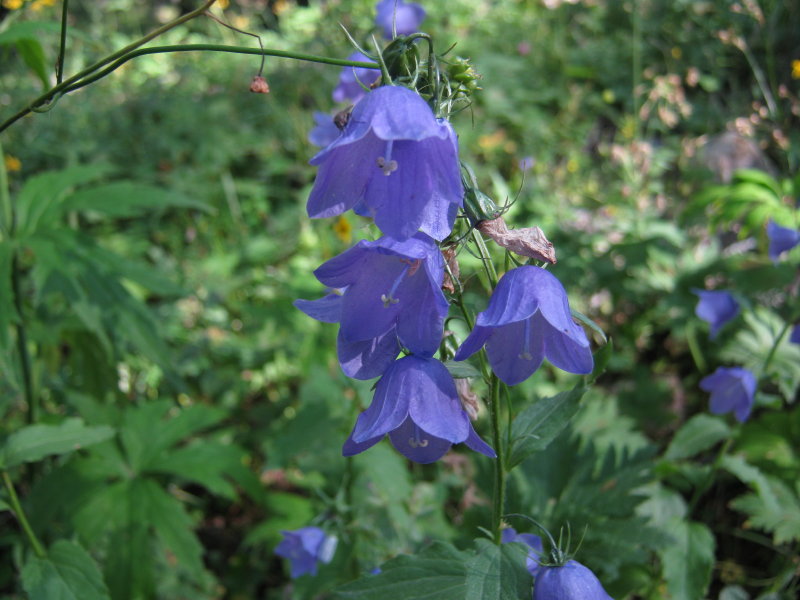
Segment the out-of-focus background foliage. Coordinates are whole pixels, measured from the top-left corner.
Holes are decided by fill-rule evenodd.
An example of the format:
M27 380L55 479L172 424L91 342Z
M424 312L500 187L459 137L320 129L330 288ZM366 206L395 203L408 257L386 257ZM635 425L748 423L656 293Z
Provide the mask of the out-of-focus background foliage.
M322 295L312 269L370 232L357 217L309 222L304 206L315 172L307 163L316 150L306 140L315 111L335 112L330 93L340 72L336 67L267 58L268 96L248 92L259 58L208 52L139 57L95 85L61 99L51 111L27 117L1 135L11 192L21 207L20 309L0 316L0 436L8 436L29 420L12 323L25 322L40 423L115 431L86 449L12 470L34 530L46 544L72 539L92 555L113 598L315 598L402 553L414 554L435 538L467 545L487 522L491 461L456 449L437 465L411 465L384 443L348 462L339 453L357 413L370 403L370 384L344 378L335 359L335 327L312 321L292 307L292 300ZM495 201L516 200L507 219L516 226L540 225L557 248L556 272L577 308L600 324L614 342L614 356L567 432L512 474L508 511L530 515L556 531L568 522L574 538L584 537L578 558L596 572L614 598L794 599L798 592L800 524L800 347L782 341L759 388L753 417L739 428L729 416L713 417L697 382L720 364L760 368L784 323L797 315L797 254L776 264L766 259L765 224L770 216L792 214L800 187L800 4L787 0L572 0L452 0L424 3L438 51L471 58L483 80L472 106L454 118L462 153ZM264 46L338 57L351 53L340 22L360 41L371 31L374 6L370 1L231 0L218 16L261 37ZM3 0L0 20L0 120L40 94L57 54L60 2ZM199 4L190 0L72 2L66 68L67 75ZM282 531L313 522L339 534L337 557L316 576L289 581L287 567L272 553ZM734 289L747 310L713 341L694 313L693 287ZM0 512L0 594L23 598L18 575L29 551L10 511ZM162 43L256 43L205 18L164 35ZM519 398L552 395L573 382L546 369L514 391ZM37 43L3 39L3 28L26 22ZM1 261L4 288L10 287L10 263ZM47 71L30 69L42 52ZM766 173L734 175L742 167Z

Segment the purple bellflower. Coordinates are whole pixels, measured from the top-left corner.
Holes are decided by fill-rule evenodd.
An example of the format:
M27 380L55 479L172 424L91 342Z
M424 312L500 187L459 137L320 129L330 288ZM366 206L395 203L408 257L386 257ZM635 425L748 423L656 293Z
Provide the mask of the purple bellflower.
M337 537L326 535L324 531L317 527L306 527L295 531L282 531L284 538L275 549L275 554L289 559L291 567L291 575L293 579L306 574L316 575L318 562L328 563L332 560L337 544Z
M556 367L571 373L589 374L594 366L589 342L583 329L572 320L566 292L556 277L546 270L533 266L523 266L511 270L501 277L485 311L478 315L475 327L457 351L455 361L464 360L479 350L485 343L490 365L499 378L508 385L517 385L534 373L546 358Z
M393 24L397 35L409 35L418 31L420 26L426 15L426 11L419 4L413 3L407 3L403 0L382 0L376 4L376 25L381 28L386 39L392 39L393 35Z
M329 145L339 136L341 132L335 123L332 116L323 112L315 111L313 115L315 122L315 127L308 133L308 141L315 146L323 148Z
M430 463L440 459L455 443L464 443L472 449L492 458L496 457L495 452L476 433L459 399L454 380L445 366L436 359L409 354L392 364L377 383L373 400L369 408L359 416L352 432L343 447L343 456L350 456L363 452L377 443L388 434L393 446L408 459L420 463Z
M691 291L699 297L699 301L695 309L695 314L701 319L710 324L710 338L713 340L717 335L722 326L737 316L740 309L739 303L735 299L728 291L722 290L717 290L709 291L697 289Z
M715 372L702 379L699 388L711 394L710 401L710 411L715 414L720 414L732 411L739 422L745 422L750 414L754 400L757 383L755 376L749 370L739 367L728 368L724 367L718 367Z
M332 97L335 102L343 102L348 101L354 103L366 95L367 91L364 87L368 88L380 78L381 74L380 70L376 69L359 67L343 67L339 77L338 85L333 90ZM347 60L359 62L374 62L373 59L360 52L354 52L347 57Z
M794 325L791 332L789 340L791 342L789 343L800 344L800 323Z
M519 542L525 544L531 548L526 557L526 567L530 574L535 577L538 573L540 569L539 558L543 553L543 545L541 537L537 535L528 533L517 533L515 529L511 528L502 529L501 538L501 543Z
M338 215L352 208L360 215L373 217L382 232L398 240L407 239L420 230L440 242L450 233L463 196L456 135L446 120L437 120L427 103L414 91L396 86L383 86L371 92L356 104L342 135L311 159L310 163L320 167L308 201L307 210L311 219Z
M379 375L383 369L375 364L387 366L399 352L397 341L413 353L431 357L438 348L443 332L443 322L448 310L448 303L441 290L444 272L444 260L436 244L422 233L400 242L386 236L374 241L362 240L350 249L326 262L315 271L316 278L328 287L345 289L341 296L331 294L315 301L295 300L295 306L313 318L325 322L340 322L339 359L346 374L355 377L354 373L362 370L372 375L356 377L364 380Z
M777 262L780 255L792 249L800 243L800 231L794 229L781 226L770 220L767 225L767 234L769 241L768 254L771 260Z
M569 560L566 564L559 566L541 566L534 585L533 600L613 600L605 590L598 579L591 570L574 560Z

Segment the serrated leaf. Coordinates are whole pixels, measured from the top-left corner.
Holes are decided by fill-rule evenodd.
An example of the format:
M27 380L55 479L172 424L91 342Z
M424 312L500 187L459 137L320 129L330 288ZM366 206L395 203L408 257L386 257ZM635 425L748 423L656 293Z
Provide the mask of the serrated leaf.
M706 525L696 522L687 522L681 519L673 519L669 531L675 541L660 552L664 576L670 596L674 600L695 600L703 597L709 584L714 563L715 540L713 535Z
M385 563L380 574L356 581L341 587L334 591L334 598L342 600L386 600L390 598L401 598L405 600L464 600L466 592L466 565L471 555L459 551L449 544L437 543L418 554L410 556L400 556Z
M705 414L698 414L684 423L674 436L663 457L670 460L677 460L692 457L712 447L721 440L729 438L733 433L725 422L720 418Z
M118 181L81 189L71 194L64 203L66 209L71 210L96 212L111 217L131 217L174 207L191 208L206 211L212 210L209 205L186 197L176 192L162 188L141 183L126 181Z
M444 364L453 378L481 378L481 374L479 370L471 364L466 361L446 361Z
M467 575L465 600L482 600L490 598L500 600L517 600L529 596L531 592L532 579L525 567L526 550L521 550L513 544L507 544L497 545L485 539L478 539L476 543L476 553L468 562L466 566Z
M106 600L110 598L108 589L96 564L92 558L80 545L73 541L59 540L52 545L45 558L32 557L24 566L21 574L22 586L31 600Z
M749 525L773 533L775 545L793 542L800 539L800 499L796 493L778 478L764 475L765 479L757 493L749 493L735 499L730 503L731 507L749 515Z
M563 430L578 410L580 400L586 391L586 387L577 387L571 390L559 393L555 396L538 400L518 414L513 421L511 431L511 442L508 463L509 468L513 468L534 452L544 450L554 438Z
M114 429L107 426L86 426L79 418L66 419L61 425L32 425L21 428L8 437L0 453L0 465L4 468L10 468L26 462L35 462L47 456L64 454L108 439L114 435Z

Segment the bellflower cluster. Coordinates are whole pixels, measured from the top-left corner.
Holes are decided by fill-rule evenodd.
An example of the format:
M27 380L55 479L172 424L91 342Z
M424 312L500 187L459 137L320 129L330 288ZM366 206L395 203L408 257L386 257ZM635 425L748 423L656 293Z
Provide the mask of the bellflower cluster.
M288 559L290 563L291 577L296 578L306 574L316 575L319 562L328 563L332 560L338 541L336 537L327 535L323 530L317 527L306 527L295 531L282 531L284 538L275 549L276 554Z

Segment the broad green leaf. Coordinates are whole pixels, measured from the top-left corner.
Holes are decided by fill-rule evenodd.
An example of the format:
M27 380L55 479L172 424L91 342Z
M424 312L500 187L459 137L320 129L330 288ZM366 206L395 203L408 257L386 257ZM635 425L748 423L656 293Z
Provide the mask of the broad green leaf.
M86 426L80 419L71 418L58 425L32 425L21 428L8 437L0 453L0 465L6 469L27 462L35 462L47 456L64 454L108 439L114 435L114 429L107 426Z
M229 480L232 473L240 468L245 454L240 447L229 444L223 444L217 441L204 439L195 443L184 446L153 462L148 470L152 472L169 473L182 479L198 483L214 493L228 498L232 500L236 499L236 490Z
M42 21L17 21L12 24L6 29L0 33L0 46L13 44L20 40L27 39L38 39L41 31L58 34L60 30L60 23L53 21L48 22Z
M118 181L81 189L74 192L64 201L65 209L71 210L96 212L112 217L131 217L144 214L148 212L163 210L173 207L190 208L211 211L210 207L206 204L186 197L176 192L145 184L127 181Z
M544 450L554 438L563 430L578 410L580 400L586 391L586 387L577 387L571 390L559 393L555 396L538 400L518 414L512 422L510 451L508 461L509 468L513 468L534 452Z
M380 574L361 579L341 587L334 591L334 598L341 600L386 600L393 598L408 600L464 600L467 592L466 585L467 566L471 555L459 551L449 544L437 543L416 555L397 557L382 565Z
M75 186L88 183L104 176L110 172L110 167L102 164L71 167L60 171L47 172L31 177L26 181L17 198L17 220L18 236L23 237L31 234L37 230L41 223L45 225L52 225L56 223L61 214L60 204L68 191Z
M720 441L730 437L732 433L727 424L720 418L701 413L693 417L683 424L673 438L664 455L665 459L674 460L692 457L712 447Z
M482 600L490 598L500 600L516 600L527 597L531 594L532 579L525 567L526 550L516 544L507 544L497 545L485 539L478 539L476 543L477 550L475 555L469 560L466 566L467 575L465 600Z
M735 184L748 183L761 186L771 191L776 197L780 198L783 194L779 182L773 177L764 171L757 169L741 169L734 171L731 181Z
M47 90L50 86L47 61L44 51L39 41L35 39L19 39L16 43L17 50L26 64L41 81L44 90Z
M674 600L696 600L703 597L710 582L714 562L715 540L713 535L706 525L696 522L689 522L675 518L668 529L675 541L660 552L661 556L664 576L670 596Z
M73 541L59 540L52 545L45 558L32 557L24 566L21 575L23 589L31 600L109 600L110 595L99 569L93 559L80 545Z

